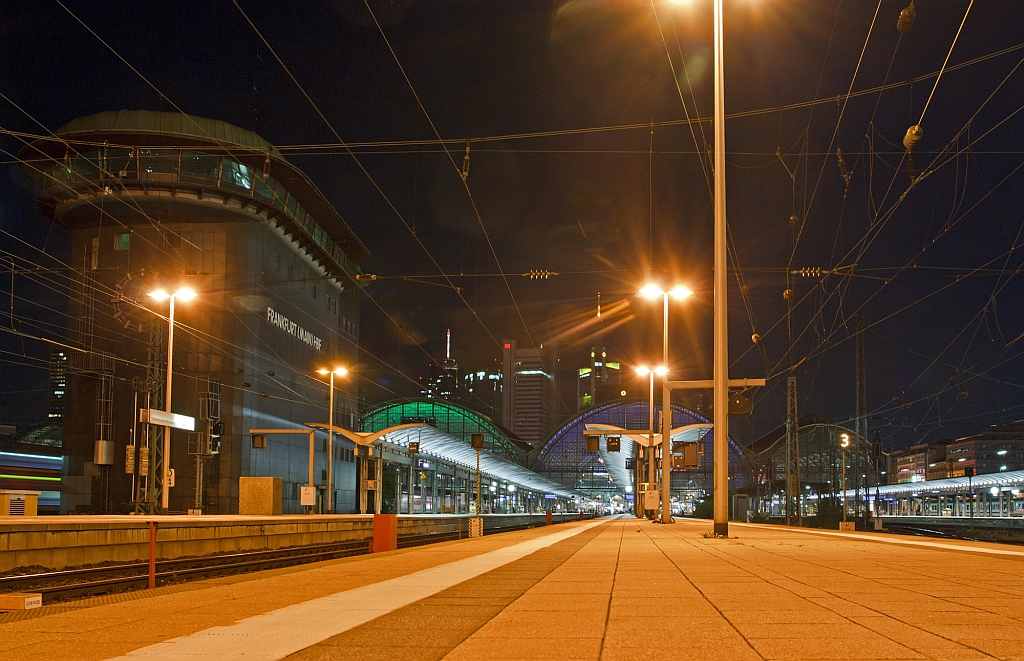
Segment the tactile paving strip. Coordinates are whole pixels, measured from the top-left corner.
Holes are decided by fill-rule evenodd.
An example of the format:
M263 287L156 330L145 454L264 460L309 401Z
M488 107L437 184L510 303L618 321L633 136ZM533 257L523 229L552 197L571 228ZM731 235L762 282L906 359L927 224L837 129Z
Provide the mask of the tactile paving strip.
M230 626L214 627L197 633L139 649L116 659L216 659L220 661L275 661L379 617L586 531L605 522L597 521L556 532L511 546L400 577L298 604L242 620Z

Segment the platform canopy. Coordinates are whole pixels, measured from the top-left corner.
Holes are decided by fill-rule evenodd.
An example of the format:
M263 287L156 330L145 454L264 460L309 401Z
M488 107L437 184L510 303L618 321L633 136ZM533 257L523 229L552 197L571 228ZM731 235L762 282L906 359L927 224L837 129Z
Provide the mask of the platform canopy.
M476 468L476 452L468 442L439 430L429 425L401 429L385 434L377 444L390 451L407 455L409 442L420 442L418 456L473 472ZM513 484L517 488L541 494L553 494L561 498L572 499L584 496L580 493L513 462L485 450L480 453L480 467L484 480L495 480Z
M968 493L972 489L977 492L997 488L1001 490L1024 490L1024 471L1005 471L1003 472L978 475L971 478L965 477L948 478L918 482L911 482L877 487L877 492L880 498L914 497L943 494ZM872 499L876 492L874 486L860 491ZM855 498L855 490L849 488L846 493L848 498Z

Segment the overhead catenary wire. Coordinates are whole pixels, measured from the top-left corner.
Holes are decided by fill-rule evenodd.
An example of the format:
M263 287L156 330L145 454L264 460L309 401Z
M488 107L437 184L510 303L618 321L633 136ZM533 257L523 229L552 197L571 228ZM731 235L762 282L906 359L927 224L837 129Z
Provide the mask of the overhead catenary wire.
M150 87L159 94L160 94L161 98L167 99L174 109L181 114L190 122L195 125L201 131L208 136L212 140L218 144L224 146L222 142L214 137L209 135L202 126L198 125L192 117L186 113L176 104L163 94L163 92L158 88L136 68L132 65L126 59L104 40L93 30L73 12L65 5L59 0L56 0L59 5L92 35L98 40L120 60L130 69L138 76ZM381 307L379 303L371 297L369 297L376 307L381 310L382 313L393 322L397 324L391 316ZM429 357L433 359L430 355L420 343L416 342L415 345ZM411 377L409 377L404 374L400 375L407 378L411 383L418 383ZM387 199L387 196L384 196L389 205L391 201ZM370 179L373 184L376 185L376 183L371 177ZM307 375L303 375L307 378L312 378ZM340 140L340 139L335 132L335 136ZM265 45L270 46L264 41ZM140 208L139 210L141 214L142 213ZM475 311L474 312L474 316L476 316ZM237 8L241 11L240 7ZM276 59L280 62L279 58ZM383 194L383 191L380 192ZM149 220L152 222L152 219ZM486 325L484 328L486 329ZM358 164L358 158L357 161Z
M537 347L535 342L516 299L503 269L499 258L468 183L468 176L470 141L467 139L465 160L462 169L456 162L449 150L445 147L445 153L452 165L459 175L479 226L497 267L502 276L503 282L525 332L532 346ZM445 145L436 126L422 102L414 86L371 7L368 1L364 0L364 4L408 87L416 101L417 106L426 119L438 141ZM491 334L492 339L499 344L496 338ZM233 0L237 6L237 0ZM471 311L476 315L470 306Z

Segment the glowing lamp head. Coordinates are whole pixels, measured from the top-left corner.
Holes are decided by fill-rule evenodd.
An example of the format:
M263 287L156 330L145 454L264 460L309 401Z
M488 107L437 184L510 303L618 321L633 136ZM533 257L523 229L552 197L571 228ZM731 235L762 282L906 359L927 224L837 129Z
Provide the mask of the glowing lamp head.
M641 296L650 300L654 300L664 295L664 291L655 283L648 283L641 288L639 292Z
M325 368L320 368L316 370L317 373L325 376L333 373L335 375L339 376L343 376L347 374L348 370L343 367L338 367L333 370L329 370Z
M636 368L637 375L644 376L650 375L651 371L648 367L644 366L640 366Z
M676 285L669 293L669 295L676 300L683 300L687 298L693 294L692 290L686 287L681 285Z
M179 301L188 302L196 297L196 292L190 288L186 287L183 287L174 292L174 294L169 294L165 289L158 289L149 293L149 296L158 301L164 301L173 298Z
M179 289L175 292L174 297L178 300L184 302L188 302L196 297L196 292L190 288L184 287Z
M659 366L653 371L659 376L665 376L668 372L668 368L665 366Z

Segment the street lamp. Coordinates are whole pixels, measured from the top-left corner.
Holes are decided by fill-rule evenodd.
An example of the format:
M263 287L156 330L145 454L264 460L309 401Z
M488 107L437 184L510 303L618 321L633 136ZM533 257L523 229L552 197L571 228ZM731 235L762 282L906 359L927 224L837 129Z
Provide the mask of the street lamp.
M672 425L671 390L667 380L663 380L662 421L662 514L661 519L662 523L672 523L670 496L670 488L671 468L669 460L671 450L670 439ZM669 297L681 302L694 293L685 286L677 285L667 292L662 290L657 284L649 283L639 290L642 296L650 300L663 299L664 314L663 329L663 363L668 366L669 324Z
M728 408L730 380L728 374L727 262L725 114L724 99L723 0L714 0L714 159L713 163L714 183L713 203L714 213L713 312L713 401L714 405L713 424L715 442L714 447L714 535L728 537ZM690 0L670 0L677 5L689 4Z
M652 487L655 482L655 465L654 454L655 450L654 439L654 378L655 374L664 377L668 372L667 366L662 365L652 369L646 366L638 366L635 371L641 376L650 376L649 425L649 458L648 471L649 475L648 482ZM641 509L635 504L635 508L639 518ZM641 503L644 507L647 503Z
M328 370L324 368L318 369L317 373L321 375L330 375L329 400L328 441L328 467L326 488L327 492L327 510L329 513L333 512L332 481L333 483L333 441L334 427L333 422L334 400L334 376L345 376L349 371L343 367L338 367L332 370Z
M196 292L189 287L183 287L171 294L162 289L157 289L148 295L158 302L169 300L169 326L167 348L166 392L165 399L165 409L167 413L171 414L171 405L173 373L173 349L175 301L189 302L196 297ZM169 476L170 454L170 442L171 426L165 426L162 460L161 511L166 514L169 508Z

